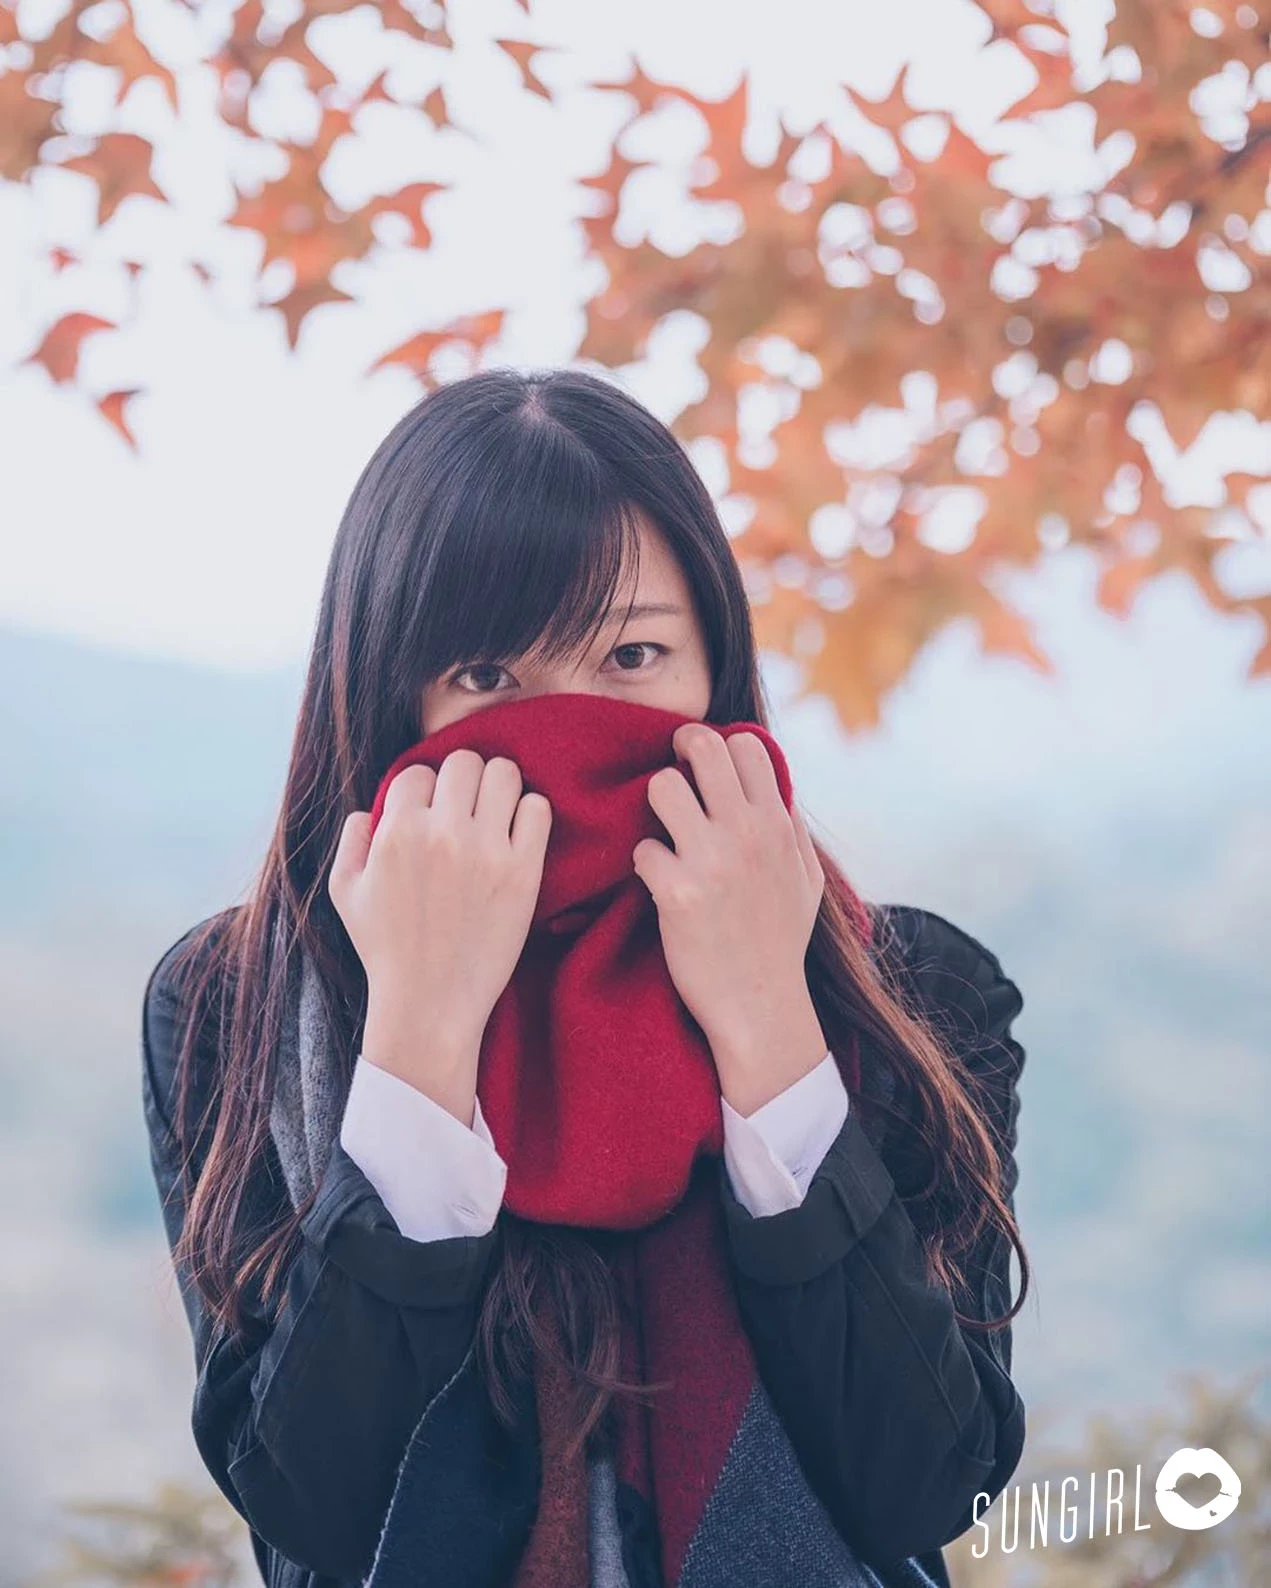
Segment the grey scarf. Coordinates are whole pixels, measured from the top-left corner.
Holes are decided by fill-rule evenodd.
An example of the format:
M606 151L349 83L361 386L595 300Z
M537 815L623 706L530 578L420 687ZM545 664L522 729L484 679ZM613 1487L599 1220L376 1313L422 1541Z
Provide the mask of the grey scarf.
M293 961L288 980L286 1011L270 1118L270 1127L293 1207L303 1204L320 1181L340 1128L347 1088L340 1083L319 976L307 951L301 951L298 965Z

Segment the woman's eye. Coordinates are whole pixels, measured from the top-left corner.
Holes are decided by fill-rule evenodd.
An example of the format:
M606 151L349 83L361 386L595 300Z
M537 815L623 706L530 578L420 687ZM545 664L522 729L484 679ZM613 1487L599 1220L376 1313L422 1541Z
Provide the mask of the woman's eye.
M483 693L490 692L497 688L499 676L506 671L497 664L485 662L465 666L453 675L452 682L461 687L468 687L460 682L467 675L479 680L470 692Z
M615 658L631 657L633 653L651 651L657 654L665 654L668 648L651 642L630 642L614 648L610 655ZM641 659L637 653L630 663L619 659L618 664L620 670L631 671L639 670Z

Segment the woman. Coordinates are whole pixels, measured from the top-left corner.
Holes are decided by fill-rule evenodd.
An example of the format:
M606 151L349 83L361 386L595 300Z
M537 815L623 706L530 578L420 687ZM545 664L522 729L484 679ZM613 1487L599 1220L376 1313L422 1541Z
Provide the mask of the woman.
M268 1584L483 1585L948 1584L941 1552L1005 1488L1023 1449L1024 1409L1010 1378L1010 1323L1028 1291L1028 1265L1013 1216L1021 996L988 949L919 907L863 905L807 831L769 734L740 573L707 491L672 433L612 384L582 372L494 371L441 387L402 417L361 473L331 555L278 824L251 898L192 928L154 967L143 1006L144 1096L156 1180L196 1352L193 1435L211 1474L247 1523ZM560 960L632 889L655 922L636 997L625 990L604 1039L614 1061L585 1118L576 1101L596 1072L570 1071L572 1033ZM686 1134L663 1217L594 1218L618 1163L638 1169L688 1115L693 1051L705 1054L716 1133ZM657 1001L669 1049L683 1050L670 1101L638 1069L639 1021ZM612 876L534 931L570 864L620 852ZM627 829L634 806L571 804L589 776L593 794L620 761L649 826ZM530 1199L532 1161L542 1190L570 1188L572 1218ZM1010 1252L1020 1257L1021 1295L1010 1305Z

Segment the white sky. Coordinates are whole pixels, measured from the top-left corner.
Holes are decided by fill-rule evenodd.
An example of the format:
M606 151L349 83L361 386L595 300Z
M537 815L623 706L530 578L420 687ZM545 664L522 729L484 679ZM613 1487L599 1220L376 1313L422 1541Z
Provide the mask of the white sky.
M232 204L225 171L250 175L243 151L210 122L208 74L186 73L187 117L174 129L156 84L133 91L122 122L161 141L155 175L175 205L129 199L103 237L89 244L95 190L76 174L41 173L31 190L0 189L0 348L0 465L4 480L2 622L238 669L291 661L306 651L329 546L346 498L369 453L420 390L404 372L361 373L384 349L455 314L507 304L513 312L495 361L517 365L569 363L582 333L581 304L596 282L581 266L581 236L570 221L585 201L570 182L603 168L606 144L628 103L612 95L570 92L553 107L520 92L513 64L487 41L497 35L570 43L570 54L539 57L539 73L553 85L626 76L630 50L652 75L683 82L708 98L726 94L746 66L760 106L756 153L779 108L794 129L835 111L849 133L839 83L879 96L909 58L911 98L921 107L948 107L974 135L1032 82L1032 72L1008 46L983 50L987 21L965 0L906 0L883 7L790 0L778 8L735 0L535 1L532 20L512 1L454 0L451 17L458 50L443 78L452 116L481 139L476 147L433 134L413 112L373 108L361 123L365 146L337 163L331 177L342 198L422 179L456 180L457 190L429 201L435 249L349 268L338 280L362 302L316 310L291 355L277 314L251 310L252 237L219 225ZM92 391L143 385L129 412L141 451L135 456L85 401L32 366L16 367L58 315L74 307L135 320L124 333L87 339L80 376ZM426 92L435 80L437 52L384 48L375 15L367 7L326 27L320 49L357 86L391 60L396 93ZM1003 166L1022 187L1072 184L1096 157L1082 118L1052 117ZM628 373L629 387L668 421L696 390L691 327L667 332L649 363ZM639 218L666 247L688 248L696 223L655 178L641 194ZM109 100L108 82L90 69L76 85L77 130L94 131ZM1247 468L1268 468L1271 427L1232 427L1229 455ZM300 97L279 91L271 100L269 130L307 134ZM37 262L42 246L88 244L88 263L55 276ZM131 308L110 259L151 259ZM682 149L685 115L669 113L651 137L661 149ZM1265 546L1234 548L1244 579L1267 580ZM210 291L178 262L189 254L213 262L224 279ZM190 20L163 38L178 58L198 57ZM1098 54L1101 5L1080 7L1086 47ZM1189 488L1204 494L1210 469L1197 465ZM142 18L169 15L141 4Z

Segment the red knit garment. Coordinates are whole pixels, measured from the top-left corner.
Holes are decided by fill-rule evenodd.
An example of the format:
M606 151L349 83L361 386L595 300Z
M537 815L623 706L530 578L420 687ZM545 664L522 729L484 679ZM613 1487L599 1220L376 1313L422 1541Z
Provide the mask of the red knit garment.
M650 1408L622 1395L616 1401L616 1475L644 1495L657 1517L666 1587L673 1588L755 1381L755 1361L733 1297L715 1159L723 1153L720 1081L706 1039L674 988L663 954L655 903L633 867L631 850L644 836L672 842L647 800L647 781L661 767L677 764L696 790L691 768L672 748L672 734L690 715L585 693L557 692L485 707L423 738L394 761L379 785L372 810L373 833L392 778L409 764L439 766L456 747L512 758L521 770L524 790L544 793L554 811L538 902L524 951L487 1024L479 1056L476 1093L499 1152L508 1164L505 1206L527 1220L630 1233L610 1262L630 1312L623 1320L622 1371L627 1378L673 1382ZM588 1588L587 1492L584 1460L564 1461L560 1370L543 1360L535 1369L543 1474L540 1507L513 1588ZM759 723L710 724L722 736L750 730L766 745L786 808L793 802L789 767L775 738ZM838 891L860 936L868 942L871 921L863 903L834 867L826 867L827 883ZM836 1058L849 1092L859 1090L859 1061L855 1043Z

